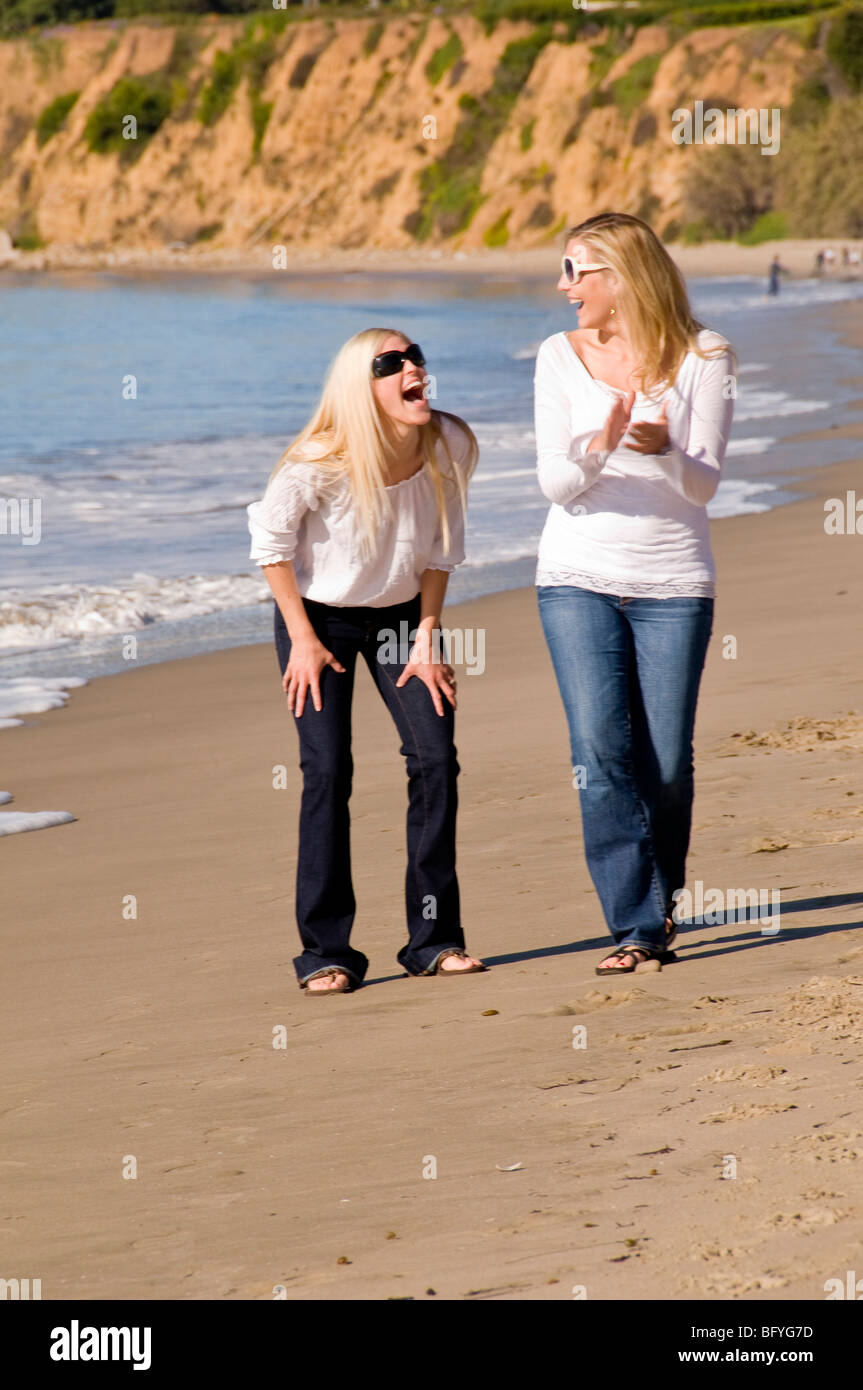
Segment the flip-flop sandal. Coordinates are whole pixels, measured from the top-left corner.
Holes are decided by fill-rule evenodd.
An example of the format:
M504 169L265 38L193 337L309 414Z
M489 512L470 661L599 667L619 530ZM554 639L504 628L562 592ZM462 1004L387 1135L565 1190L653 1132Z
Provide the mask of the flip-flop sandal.
M459 948L452 948L442 952L438 958L433 973L442 976L458 976L483 972L488 968L484 965L472 966L461 970L445 971L441 969L442 961L449 956L457 956L465 960L469 958L466 952Z
M649 951L645 948L635 947L621 947L608 955L605 960L617 959L622 960L627 956L633 956L636 951L643 954L645 960L655 959L661 961L664 953L660 952ZM637 960L635 964L627 966L607 967L599 966L595 967L595 975L600 976L605 976L630 973L634 973L637 965L644 962Z
M300 986L307 997L327 996L333 994L349 993L354 991L355 987L350 978L345 971L339 968L334 967L329 969L318 972L311 976ZM320 979L328 977L334 977L338 975L345 976L345 983L329 989L309 990L307 986L311 979Z

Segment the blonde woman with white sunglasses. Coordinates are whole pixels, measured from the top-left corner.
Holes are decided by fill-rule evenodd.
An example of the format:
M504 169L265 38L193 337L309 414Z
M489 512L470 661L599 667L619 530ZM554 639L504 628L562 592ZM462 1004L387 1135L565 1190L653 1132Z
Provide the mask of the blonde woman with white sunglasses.
M732 419L736 365L729 344L694 320L680 273L648 225L628 214L607 213L591 218L568 231L558 289L578 313L578 326L543 341L536 362L535 409L539 484L551 507L541 539L536 580L541 618L568 720L571 758L579 790L585 855L615 948L595 969L598 975L632 973L642 961L665 959L677 935L674 895L684 886L694 789L692 743L698 690L713 621L715 577L706 506L717 490Z

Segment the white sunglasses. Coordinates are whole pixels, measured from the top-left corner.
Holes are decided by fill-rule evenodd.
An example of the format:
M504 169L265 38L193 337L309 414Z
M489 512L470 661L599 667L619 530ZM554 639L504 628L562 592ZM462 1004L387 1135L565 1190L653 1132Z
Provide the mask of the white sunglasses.
M597 263L590 263L582 264L575 261L570 257L563 256L561 262L562 272L570 284L575 285L579 283L582 275L587 272L610 269L607 265Z

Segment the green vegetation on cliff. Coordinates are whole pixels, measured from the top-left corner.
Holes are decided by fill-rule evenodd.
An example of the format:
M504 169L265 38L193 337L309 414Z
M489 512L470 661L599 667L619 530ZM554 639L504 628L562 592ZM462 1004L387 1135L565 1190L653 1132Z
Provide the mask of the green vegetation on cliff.
M504 126L541 50L553 36L550 26L542 26L524 38L513 41L504 49L495 72L491 88L479 98L465 93L458 100L462 114L449 148L419 175L421 207L406 220L405 229L422 241L436 233L442 236L456 235L467 227L481 204L480 182L485 159Z
M565 0L482 0L475 6L386 0L376 12L342 6L249 13L259 0L154 0L146 14L167 25L178 10L189 20L175 25L172 53L160 70L141 75L123 74L89 114L84 130L85 145L95 154L119 153L122 163L134 161L167 121L198 122L211 129L238 100L247 106L252 160L261 157L276 89L267 79L276 62L279 87L299 91L313 79L319 58L332 42L344 44L347 65L373 59L372 79L358 116L348 111L363 139L375 136L369 120L386 119L386 85L407 72L432 109L454 99L445 90L459 83L458 118L453 132L409 172L400 189L416 188L413 211L398 210L403 228L419 241L461 236L488 196L495 200L483 217L482 240L498 246L527 230L550 236L566 219L572 180L560 174L560 155L586 134L583 188L578 196L600 206L613 169L630 173L627 208L653 221L669 240L733 237L754 243L787 235L863 236L863 176L851 154L863 141L863 3L859 0L688 0L680 7L649 0L635 8L583 12ZM757 144L721 143L679 153L686 162L681 198L666 175L669 147L654 83L663 56L680 44L694 95L723 110L740 104L718 79L719 71L738 71L776 93L796 84L781 108L781 153L767 157ZM20 49L35 62L36 91L51 87L27 109L10 106L5 138L7 154L35 128L37 147L45 147L64 127L80 93L62 90L69 35L32 30ZM537 148L530 170L520 157L532 150L544 103L531 74L547 44L578 43L589 64L551 147ZM0 0L2 23L21 16L132 15L139 0L4 0ZM737 68L713 62L726 43L722 34L690 43L687 30L720 20L764 25L750 35L739 29L731 49ZM490 80L486 68L473 65L469 25L457 17L462 10L482 19L499 56ZM214 29L188 18L200 10L246 15L227 30L229 45L200 62ZM627 58L642 23L662 18L668 44L633 61ZM264 182L283 176L289 162L282 125L268 143ZM399 185L399 174L384 172L363 197L382 203ZM124 25L106 26L103 64L123 39ZM314 39L300 43L298 26L310 18L319 24ZM497 29L503 18L522 21L516 40ZM39 238L35 201L21 235ZM343 12L364 20L357 40L355 27L332 22ZM393 52L391 24L397 24L401 52ZM490 189L490 156L501 184ZM306 205L317 196L313 182L304 189ZM527 88L522 118L513 109ZM197 136L192 130L189 158L194 161ZM210 221L205 235L215 236L220 224ZM386 39L386 61L374 56ZM409 119L399 115L399 138Z
M37 122L37 142L40 148L45 144L62 129L71 110L74 106L80 94L76 90L59 96L43 110Z

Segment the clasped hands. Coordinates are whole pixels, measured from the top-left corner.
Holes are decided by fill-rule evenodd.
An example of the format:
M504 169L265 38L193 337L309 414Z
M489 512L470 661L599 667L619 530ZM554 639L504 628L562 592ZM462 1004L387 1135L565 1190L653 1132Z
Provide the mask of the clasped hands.
M666 404L662 404L658 420L654 422L642 421L630 424L631 414L635 399L635 392L630 392L625 397L617 399L612 407L602 430L589 442L588 451L602 451L613 452L626 434L625 447L641 454L650 455L661 453L670 446Z

